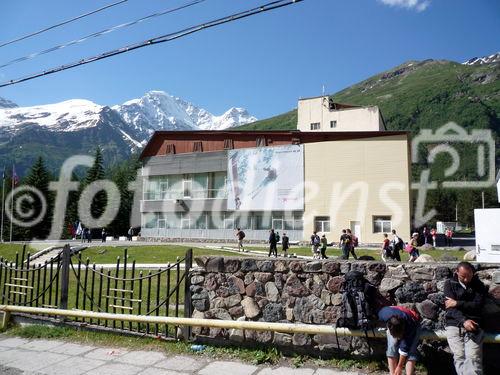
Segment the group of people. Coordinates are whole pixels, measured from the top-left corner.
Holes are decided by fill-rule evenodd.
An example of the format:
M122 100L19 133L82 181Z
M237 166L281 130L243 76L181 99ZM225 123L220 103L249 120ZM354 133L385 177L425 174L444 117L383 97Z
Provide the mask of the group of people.
M460 262L457 267L451 279L446 280L444 288L446 315L446 334L449 347L453 355L455 369L458 375L467 375L482 374L482 345L484 333L481 327L481 311L487 291L486 287L475 274L475 268L469 262ZM415 366L418 356L417 349L420 332L420 317L417 312L402 306L389 306L381 309L378 314L379 320L385 322L387 327L387 349L386 354L391 375L401 375L405 369L407 374L415 374Z
M409 262L414 262L419 256L418 243L418 239L419 235L417 232L413 233L411 238L409 242L405 243L399 235L398 236L395 229L392 230L392 238L390 241L387 233L383 233L383 238L381 256L382 260L385 261L392 260L397 261L401 261L400 251L406 251L409 255Z
M339 246L342 250L342 259L349 259L351 253L354 259L358 259L354 249L358 246L358 238L354 235L350 229L343 229L339 241ZM314 259L327 259L326 251L329 244L325 234L320 237L317 231L314 231L310 238L311 251Z
M277 258L277 246L281 241L283 256L288 258L288 250L290 246L289 236L284 232L282 238L277 230L276 233L273 228L269 232L268 242L269 246L269 252L268 256L270 257L273 255ZM237 239L238 247L238 252L245 252L244 245L244 239L246 236L243 230L238 227L235 235Z
M290 246L289 238L286 233L283 233L283 235L281 238L278 231L275 232L273 228L269 232L269 237L268 241L269 245L269 252L268 256L271 257L273 254L276 258L277 256L277 246L280 241L281 241L283 255L284 257L288 257L288 250Z
M431 228L430 231L426 225L421 229L421 238L420 242L422 245L431 244L431 242L433 247L437 247L438 232L437 232L436 228ZM449 247L453 246L453 237L454 235L453 228L449 227L445 227L444 233L445 247Z

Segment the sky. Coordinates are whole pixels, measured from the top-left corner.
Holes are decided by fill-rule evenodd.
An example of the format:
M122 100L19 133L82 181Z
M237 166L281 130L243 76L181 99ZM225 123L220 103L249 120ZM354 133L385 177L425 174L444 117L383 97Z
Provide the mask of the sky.
M292 5L196 33L174 41L148 47L51 75L0 89L0 96L23 106L46 104L72 99L86 99L102 105L115 105L139 97L152 90L160 90L182 98L219 116L231 107L242 107L261 120L296 108L298 98L321 95L324 87L326 93L332 94L373 75L392 68L409 60L443 59L461 62L473 57L489 55L500 51L500 2L495 0L305 0ZM18 78L191 26L264 4L269 0L204 0L199 4L47 54L0 69L0 82ZM109 9L22 41L0 47L0 64L154 13L185 4L192 0L129 0ZM0 44L118 1L114 0L25 0L0 2Z

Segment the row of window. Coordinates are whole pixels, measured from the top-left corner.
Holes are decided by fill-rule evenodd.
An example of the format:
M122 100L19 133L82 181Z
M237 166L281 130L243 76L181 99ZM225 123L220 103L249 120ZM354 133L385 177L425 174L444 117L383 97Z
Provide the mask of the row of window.
M227 198L226 181L226 172L212 172L210 173L186 174L159 176L152 176L144 180L143 200L160 200L190 198L198 199L219 198Z
M320 130L321 128L321 124L320 122L310 123L310 130ZM331 120L330 123L330 128L332 129L337 127L337 121L335 120Z
M276 230L303 230L303 222L302 213L247 213L247 214L228 212L205 212L191 213L151 213L143 214L142 219L142 227L150 229L231 229L240 228L258 230L266 230L273 228ZM373 216L373 233L390 233L392 229L391 216ZM318 216L314 218L314 231L331 233L330 216Z
M373 228L373 233L387 233L391 232L392 228L391 216L373 216L372 220ZM314 230L317 232L330 232L330 216L319 216L314 218Z
M142 215L142 227L150 229L232 229L239 228L257 230L268 230L273 227L276 230L303 230L303 224L302 213L250 213L246 214L229 212L202 212L196 213L190 212L188 213L148 213Z

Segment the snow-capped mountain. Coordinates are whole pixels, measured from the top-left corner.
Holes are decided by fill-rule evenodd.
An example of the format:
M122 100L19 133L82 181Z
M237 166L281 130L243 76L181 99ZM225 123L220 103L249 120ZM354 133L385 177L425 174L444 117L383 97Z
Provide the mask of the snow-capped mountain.
M4 99L0 97L0 108L12 108L17 107L17 104L14 103L8 100Z
M150 91L141 98L128 101L122 105L111 107L120 114L124 121L134 128L142 132L152 133L156 130L220 130L256 121L256 118L250 115L246 110L239 108L232 108L227 111L221 116L215 116L206 110L195 105L180 98L172 96L162 91Z
M26 167L32 164L36 155L43 155L50 161L61 161L70 155L92 153L97 145L102 147L107 161L120 160L143 147L155 130L219 130L252 122L257 120L242 108L232 108L220 116L215 116L206 110L188 102L159 91L151 91L139 99L134 99L113 107L103 106L87 100L77 99L51 104L28 107L19 107L13 102L0 98L0 159L18 161L19 150L30 150L22 153Z
M38 126L49 131L58 132L70 132L82 130L86 128L95 127L100 118L100 113L103 107L86 100L69 100L60 103L30 107L8 107L0 110L0 127L3 132L8 131L15 134L28 126Z
M489 56L481 57L475 57L466 61L461 64L466 65L480 65L492 63L500 62L500 52L495 53Z

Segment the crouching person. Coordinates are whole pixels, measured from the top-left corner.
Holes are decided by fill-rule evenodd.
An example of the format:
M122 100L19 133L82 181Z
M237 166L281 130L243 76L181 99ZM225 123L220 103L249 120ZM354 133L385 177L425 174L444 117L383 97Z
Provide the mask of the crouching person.
M388 361L389 370L391 375L398 375L403 374L405 369L407 375L411 375L415 374L415 370L416 362L418 358L417 351L420 333L420 317L415 311L401 306L389 306L381 309L378 314L379 320L386 323L387 329L387 349L386 353Z
M446 314L446 334L449 347L453 354L455 368L458 375L469 375L482 374L482 346L484 333L480 326L481 320L482 307L486 293L486 287L478 278L472 265L467 262L460 262L457 267L452 278L446 281L444 287Z

